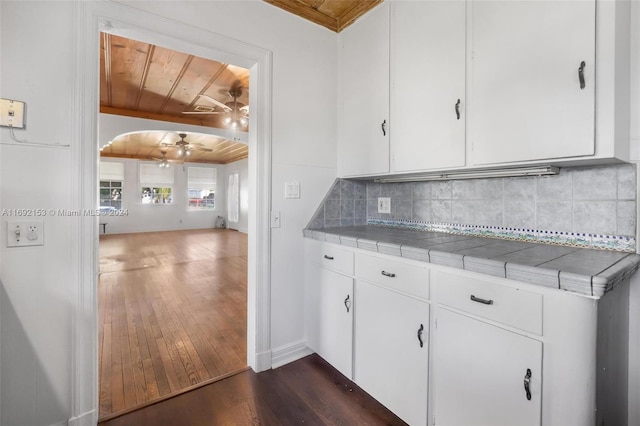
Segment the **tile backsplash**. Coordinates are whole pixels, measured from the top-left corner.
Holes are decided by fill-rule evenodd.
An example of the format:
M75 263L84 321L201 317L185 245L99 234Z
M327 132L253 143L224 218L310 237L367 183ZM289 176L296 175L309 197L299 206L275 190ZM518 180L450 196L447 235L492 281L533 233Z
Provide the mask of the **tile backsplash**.
M379 183L338 179L315 214L308 227L317 228L366 224L367 220L380 219L459 224L553 231L625 236L636 237L636 169L634 164L623 164L593 167L562 168L558 175L541 177L476 179L427 182ZM391 214L385 214L377 212L377 197L391 197Z

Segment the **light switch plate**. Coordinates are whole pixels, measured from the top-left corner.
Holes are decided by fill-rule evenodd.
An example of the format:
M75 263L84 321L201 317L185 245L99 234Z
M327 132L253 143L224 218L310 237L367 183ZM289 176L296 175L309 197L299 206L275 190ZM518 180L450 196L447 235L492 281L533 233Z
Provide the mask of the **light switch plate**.
M299 199L300 197L300 183L298 182L285 182L285 199Z
M2 98L0 101L0 126L9 127L20 129L25 129L25 124L24 116L25 108L25 103L21 101L11 100Z
M7 247L33 246L44 245L44 238L43 221L7 221Z

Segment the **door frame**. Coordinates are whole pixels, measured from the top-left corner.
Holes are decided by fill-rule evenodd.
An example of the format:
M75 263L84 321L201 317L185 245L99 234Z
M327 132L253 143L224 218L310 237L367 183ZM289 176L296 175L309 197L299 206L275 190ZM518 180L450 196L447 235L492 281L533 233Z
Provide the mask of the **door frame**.
M92 211L98 203L97 196L99 153L97 139L99 92L99 32L106 32L143 41L207 58L244 67L250 70L250 82L249 95L252 100L252 113L250 117L248 175L249 187L247 329L247 363L255 372L271 368L270 313L270 272L271 145L272 52L250 44L130 7L109 2L79 2L74 2L74 87L71 107L74 119L71 143L71 162L73 170L71 188L73 206L79 210ZM98 241L98 217L82 216L73 226L71 235L72 245L71 259L73 298L71 302L72 316L72 416L68 425L96 425L98 416L98 330L97 319Z

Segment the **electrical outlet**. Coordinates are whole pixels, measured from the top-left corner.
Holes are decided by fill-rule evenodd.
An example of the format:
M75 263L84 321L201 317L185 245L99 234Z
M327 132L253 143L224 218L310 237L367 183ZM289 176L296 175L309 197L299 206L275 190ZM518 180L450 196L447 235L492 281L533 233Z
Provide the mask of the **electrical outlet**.
M7 247L33 246L44 245L43 221L32 221L28 222L18 221L7 221Z
M391 205L390 198L388 197L378 197L378 213L385 213L390 214L391 212Z
M24 117L25 103L20 101L5 99L0 99L0 126L10 127L20 129L24 129L25 127Z
M280 228L280 212L278 211L272 211L271 214L271 228Z

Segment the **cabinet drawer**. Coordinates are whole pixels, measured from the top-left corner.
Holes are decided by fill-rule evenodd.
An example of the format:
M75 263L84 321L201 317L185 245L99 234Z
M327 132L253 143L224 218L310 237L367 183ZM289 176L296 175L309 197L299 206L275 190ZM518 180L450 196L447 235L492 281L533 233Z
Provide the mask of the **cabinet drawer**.
M425 267L420 266L382 257L358 254L356 257L356 277L381 285L390 289L399 291L420 298L425 299L429 299L429 270Z
M349 275L353 275L354 269L354 253L350 250L330 243L326 243L315 241L307 241L307 250L306 254L307 260L321 265L324 267Z
M438 303L452 307L475 315L540 335L542 335L543 295L537 293L510 287L473 277L457 274L435 271L434 278L437 286L436 290Z

